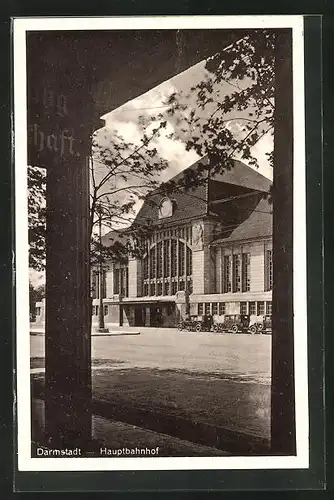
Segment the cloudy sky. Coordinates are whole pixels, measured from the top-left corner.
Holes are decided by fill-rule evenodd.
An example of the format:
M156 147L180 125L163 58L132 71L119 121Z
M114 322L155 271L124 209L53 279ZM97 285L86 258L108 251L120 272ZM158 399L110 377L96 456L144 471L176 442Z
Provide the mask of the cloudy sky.
M142 115L147 117L161 113L168 108L163 105L167 97L174 92L181 92L184 96L181 100L183 104L188 104L190 108L196 108L195 97L186 97L189 93L191 87L203 80L208 74L204 67L206 62L203 61L154 88L146 93L103 116L106 122L106 128L110 130L116 129L128 140L139 143L141 136L140 128L138 124L138 117ZM187 152L182 141L173 140L166 137L170 132L178 132L175 117L169 117L166 134L160 137L155 145L162 156L168 160L170 166L166 172L167 179L172 177L196 161L198 157L194 151ZM272 150L273 145L271 136L265 135L252 150L259 162L259 172L272 179L272 168L268 163L265 153ZM226 95L235 92L237 88L241 88L241 83L231 81L219 85L215 90L217 97ZM243 128L242 120L238 121L238 117L242 116L240 111L237 116L232 114L227 118L231 119L230 128L237 133ZM211 112L208 105L203 113L204 118Z
M205 78L207 73L204 67L205 62L203 61L157 86L144 94L103 116L105 120L105 127L97 132L97 137L103 142L104 138L112 135L115 131L124 137L125 141L139 144L142 137L142 130L139 124L139 117L149 118L163 112L168 108L163 104L168 96L175 92L184 94L185 103L191 109L196 108L195 97L186 97L189 93L190 88ZM172 132L178 136L182 136L177 126L177 116L167 118L167 126L165 132L152 144L157 150L160 156L168 161L168 168L159 174L159 181L166 181L188 167L199 159L195 151L186 151L183 139L171 139L167 137ZM272 137L265 135L254 148L252 154L258 159L259 165L258 171L272 180L272 168L268 163L265 153L271 151L273 147ZM236 85L240 87L240 82L222 83L219 88L215 89L217 97L226 95L236 90ZM238 135L242 134L243 128L243 122L232 115L228 117L231 121L228 125L233 132ZM38 273L31 271L31 279L36 285L44 281L43 273ZM95 169L98 179L104 176L106 171L102 165L96 162ZM120 201L127 201L127 193L118 194ZM142 204L139 199L135 206L136 213ZM103 233L108 232L110 228L104 228ZM210 107L205 112L210 113ZM115 179L110 182L115 184ZM108 189L109 185L104 188Z
M97 132L97 137L111 137L115 132L123 136L124 140L139 145L142 135L139 117L146 119L164 112L168 108L164 104L169 96L175 92L181 95L180 101L189 108L182 113L188 112L192 109L196 109L197 116L201 112L204 120L212 110L208 105L202 113L196 105L196 94L189 92L192 87L209 75L205 69L205 60L157 86L144 94L116 109L104 115L105 127ZM166 181L188 167L199 158L195 151L185 151L185 138L178 126L178 117L176 113L173 117L164 115L167 120L166 130L152 144L157 150L160 156L168 161L168 168L159 175L159 180ZM272 168L267 161L266 153L271 151L273 147L273 137L265 134L253 149L252 153L258 159L259 165L258 171L272 180ZM226 124L235 135L241 137L245 133L244 122L241 118L243 113L239 111L224 117L231 121ZM232 82L224 82L214 89L217 99L236 91L237 88L241 89L247 82ZM102 166L97 163L96 168L99 177L105 173ZM121 200L126 200L126 193L118 194ZM142 203L139 199L135 207L137 212ZM167 136L174 132L173 140ZM175 135L180 138L175 139Z

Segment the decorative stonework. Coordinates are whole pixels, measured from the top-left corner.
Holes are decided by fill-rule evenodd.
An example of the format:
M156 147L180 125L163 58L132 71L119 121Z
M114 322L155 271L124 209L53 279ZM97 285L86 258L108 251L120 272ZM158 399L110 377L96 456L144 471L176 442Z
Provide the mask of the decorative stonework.
M173 203L169 198L165 198L161 201L159 209L159 219L171 217L173 214Z
M193 225L192 230L192 246L198 249L202 248L203 244L203 231L204 233L203 223L197 223Z

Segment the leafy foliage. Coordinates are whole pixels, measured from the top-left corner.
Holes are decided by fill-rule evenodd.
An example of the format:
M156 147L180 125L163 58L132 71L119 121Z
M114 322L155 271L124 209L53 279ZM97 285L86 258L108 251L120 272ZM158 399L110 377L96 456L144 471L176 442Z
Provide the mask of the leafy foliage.
M205 66L207 74L205 78L191 88L190 93L175 92L169 96L166 102L168 106L167 116L176 119L178 128L174 135L185 140L187 150L193 149L201 157L206 156L208 162L203 162L198 169L198 179L186 179L186 185L200 182L204 172L210 172L211 175L233 167L233 157L247 160L248 164L258 167L258 159L251 154L254 147L265 134L273 134L275 101L274 103L275 80L275 48L276 32L272 30L253 30L242 34L239 39L223 50L208 59ZM272 167L273 164L273 151L267 151L267 157ZM232 92L226 92L228 86Z
M37 167L28 166L28 235L30 248L29 255L29 266L38 271L43 270L45 265L45 240L46 220L45 201L46 179L45 170Z
M161 121L157 127L149 120L145 120L141 116L138 125L140 129L140 140L138 144L127 141L115 130L111 131L101 130L94 135L92 143L92 155L90 163L91 189L90 229L91 245L91 265L95 267L100 260L105 263L113 259L124 259L125 249L129 250L131 245L128 240L124 247L118 236L123 234L123 226L131 223L135 215L134 207L138 200L145 198L146 194L159 185L159 175L167 166L167 161L160 157L154 143L160 133L166 126L166 121ZM46 182L45 171L37 167L28 166L28 178L29 196L28 200L29 222L29 242L30 246L29 259L30 267L36 270L43 270L45 265L45 241L46 221L45 198ZM103 227L114 231L117 237L114 243L109 242L108 246L101 246L97 233L99 222Z
M30 319L31 321L35 321L36 317L36 302L38 302L42 300L45 296L45 287L46 286L42 285L35 287L30 281L29 284L29 299Z
M258 166L257 160L253 155L253 148L265 134L273 134L274 121L275 61L276 30L259 30L240 32L240 38L229 46L208 59L205 66L206 76L187 93L174 91L166 100L166 111L155 116L139 117L137 125L141 137L137 144L126 140L117 130L100 130L92 137L92 156L90 164L91 186L91 202L90 229L92 241L91 254L92 265L96 265L100 258L105 262L115 258L122 258L124 251L135 253L140 251L142 241L151 229L147 227L133 227L132 238L125 238L124 226L134 221L137 202L151 192L169 195L177 190L191 190L206 180L208 176L232 168L235 156L245 160L251 165ZM45 208L43 204L45 193L45 179L43 171L34 167L29 167L29 222L30 266L41 270L44 266ZM187 150L195 150L200 157L206 157L205 161L200 161L197 170L186 170L176 181L160 182L159 175L167 166L167 162L159 156L155 142L167 125L168 120L173 120L176 125L168 137L183 140ZM102 248L97 233L99 220L104 228L114 230L115 240ZM267 156L271 166L273 162L273 151L268 151ZM226 92L227 85L232 92Z

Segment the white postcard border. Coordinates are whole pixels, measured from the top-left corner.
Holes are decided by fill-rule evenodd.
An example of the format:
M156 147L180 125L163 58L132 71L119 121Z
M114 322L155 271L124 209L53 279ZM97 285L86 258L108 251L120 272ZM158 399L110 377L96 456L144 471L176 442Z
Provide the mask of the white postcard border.
M14 128L15 146L14 150L15 172L15 232L16 254L15 259L16 297L17 413L18 471L144 470L239 469L292 469L309 467L308 369L307 354L306 240L306 203L304 89L304 64L303 15L281 15L277 16L179 16L87 18L16 18L13 23L14 39ZM239 28L293 28L294 146L294 203L293 214L295 222L293 226L294 256L294 347L296 355L294 360L295 376L296 434L297 456L217 457L188 457L120 458L31 458L31 445L30 356L29 291L27 205L27 113L26 90L26 31L36 30L47 31L51 30L152 29L234 29Z

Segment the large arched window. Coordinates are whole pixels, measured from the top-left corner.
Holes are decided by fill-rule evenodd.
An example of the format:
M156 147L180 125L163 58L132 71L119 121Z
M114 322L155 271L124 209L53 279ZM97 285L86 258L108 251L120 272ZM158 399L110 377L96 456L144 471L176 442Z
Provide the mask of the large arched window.
M163 239L153 244L148 250L143 260L143 296L162 295L173 295L178 291L186 291L192 294L192 251L187 241L177 238Z

